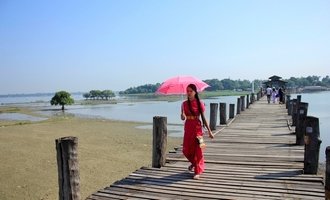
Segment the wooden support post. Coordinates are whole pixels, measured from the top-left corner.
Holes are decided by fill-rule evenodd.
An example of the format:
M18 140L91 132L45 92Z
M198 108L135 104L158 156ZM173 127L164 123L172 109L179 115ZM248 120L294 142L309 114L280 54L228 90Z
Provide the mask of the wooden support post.
M287 96L285 103L286 101L286 109L289 109L289 106L291 95L286 95L286 98Z
M240 99L241 97L241 111L245 111L245 96L241 96Z
M299 118L298 113L298 112L301 100L301 95L297 95L297 100L296 104L295 117L297 119L293 120L295 121L295 126L297 126L298 116Z
M322 141L319 138L320 134L319 129L319 119L315 117L309 116L307 116L305 122L306 127L305 146L304 167L304 174L317 174L318 169L320 145Z
M220 125L227 124L227 119L226 121L227 116L226 107L226 103L220 103Z
M292 126L296 126L296 121L297 117L296 119L297 111L297 99L293 99L292 104L292 110L291 114L292 118Z
M255 100L254 97L255 99L254 93L251 93L250 101L252 105L253 104Z
M261 100L260 99L260 93L258 91L257 96L257 101Z
M165 166L166 160L166 156L167 136L167 117L156 116L154 117L153 118L153 144L152 163L152 167L157 168L159 168Z
M296 144L299 145L304 145L304 136L306 127L304 122L307 116L308 108L308 103L302 102L301 102L297 111L297 119L295 131L296 137Z
M288 107L287 111L288 115L292 115L292 106L293 100L290 100L288 103Z
M237 107L236 114L240 114L241 108L241 98L239 98L241 97L237 98Z
M259 93L260 91L260 97L263 97L264 95L263 88L261 86Z
M217 119L218 107L219 104L217 103L210 103L210 129L212 130L216 130Z
M246 107L248 110L250 102L249 101L249 94L247 94L246 97Z
M229 118L232 119L235 117L235 104L230 104L229 107Z
M79 174L78 155L78 138L74 137L64 137L55 140L57 155L58 174L59 194L59 200L81 200L80 191L80 178Z
M326 164L325 181L325 198L326 200L330 200L330 147L329 145L326 149L325 153L326 155Z

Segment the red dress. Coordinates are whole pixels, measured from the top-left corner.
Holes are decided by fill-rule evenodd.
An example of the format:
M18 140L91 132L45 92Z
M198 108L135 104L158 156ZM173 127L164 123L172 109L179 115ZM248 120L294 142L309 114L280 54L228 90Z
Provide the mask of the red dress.
M199 118L200 118L200 113L198 109L198 104L196 99L191 101L190 100L192 109L195 114L195 116L190 112L188 104L188 101L184 101L182 105L182 107L183 111L186 116L186 120L184 126L183 150L183 153L185 156L191 163L194 168L194 171L196 175L201 174L204 170L204 159L203 155L202 150L199 145L196 138L197 136L201 136L203 135L202 128L202 124ZM203 102L200 102L202 111L203 112L205 111L205 107Z

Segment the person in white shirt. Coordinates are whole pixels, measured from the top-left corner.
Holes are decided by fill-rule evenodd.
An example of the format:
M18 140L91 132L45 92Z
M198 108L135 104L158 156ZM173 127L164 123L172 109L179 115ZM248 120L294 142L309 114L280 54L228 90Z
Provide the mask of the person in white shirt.
M268 104L270 103L271 96L272 94L272 88L269 86L267 86L266 92Z

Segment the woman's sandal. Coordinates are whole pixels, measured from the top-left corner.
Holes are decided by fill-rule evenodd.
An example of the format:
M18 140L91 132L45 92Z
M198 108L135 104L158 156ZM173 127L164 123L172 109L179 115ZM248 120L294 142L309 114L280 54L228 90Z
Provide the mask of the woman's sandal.
M193 171L193 167L195 166L191 165L188 167L189 172L190 171Z
M198 174L196 175L194 175L193 179L197 180L200 179L200 175Z

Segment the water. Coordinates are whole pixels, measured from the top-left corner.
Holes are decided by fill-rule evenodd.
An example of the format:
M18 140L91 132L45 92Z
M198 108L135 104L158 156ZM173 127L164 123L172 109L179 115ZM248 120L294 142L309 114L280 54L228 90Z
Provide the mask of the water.
M9 121L29 121L33 122L47 120L47 118L37 117L29 115L18 113L0 113L0 120Z
M0 105L16 104L33 103L45 103L49 104L50 101L54 94L46 93L44 94L40 94L14 95L0 95ZM74 94L73 94L70 96L76 100L82 100L83 98L82 94L78 93Z
M164 101L147 101L149 102L127 103L123 103L104 105L92 106L94 105L75 106L71 107L67 112L72 113L76 115L91 117L97 117L115 120L134 121L152 123L153 117L156 116L166 116L168 124L182 124L180 117L181 101L170 102ZM212 102L219 102L232 103L236 102L237 97L220 97L212 99L207 99L203 101L206 106L206 117L210 116L209 115L209 104ZM229 110L229 108L226 109Z
M330 92L320 92L316 93L305 93L301 94L302 98L301 101L309 103L308 106L308 116L312 116L320 118L319 119L320 133L320 137L322 141L320 151L320 160L321 162L325 161L325 150L327 146L330 146L330 135L329 137L330 131L330 100L329 102L330 96ZM291 99L296 97L296 95L291 95Z
M133 121L149 123L147 126L137 127L151 129L152 125L153 116L166 116L169 124L169 132L174 136L183 136L182 129L183 123L180 118L180 109L182 101L171 102L163 101L147 101L149 102L124 103L101 105L77 105L67 106L68 109L66 113L78 116L94 118L101 118L115 120ZM311 115L319 118L320 122L320 136L322 140L320 155L320 161L325 161L325 150L326 146L330 146L330 100L330 92L320 92L318 93L306 93L302 94L302 101L309 103L308 115ZM0 104L18 103L24 106L32 106L40 110L39 113L48 116L59 115L63 112L58 111L54 111L54 107L49 105L49 100L51 99L52 95L45 96L13 97L6 97L0 96ZM205 115L208 120L209 118L210 103L217 103L222 102L227 103L227 119L229 112L229 104L232 103L236 104L237 96L227 96L203 100L206 106L206 111ZM1 115L0 120L10 119L27 120L31 119L30 116L14 115ZM81 95L78 94L72 95L75 100L79 100L83 99ZM292 95L292 98L296 98L296 95ZM26 102L36 102L32 104Z

